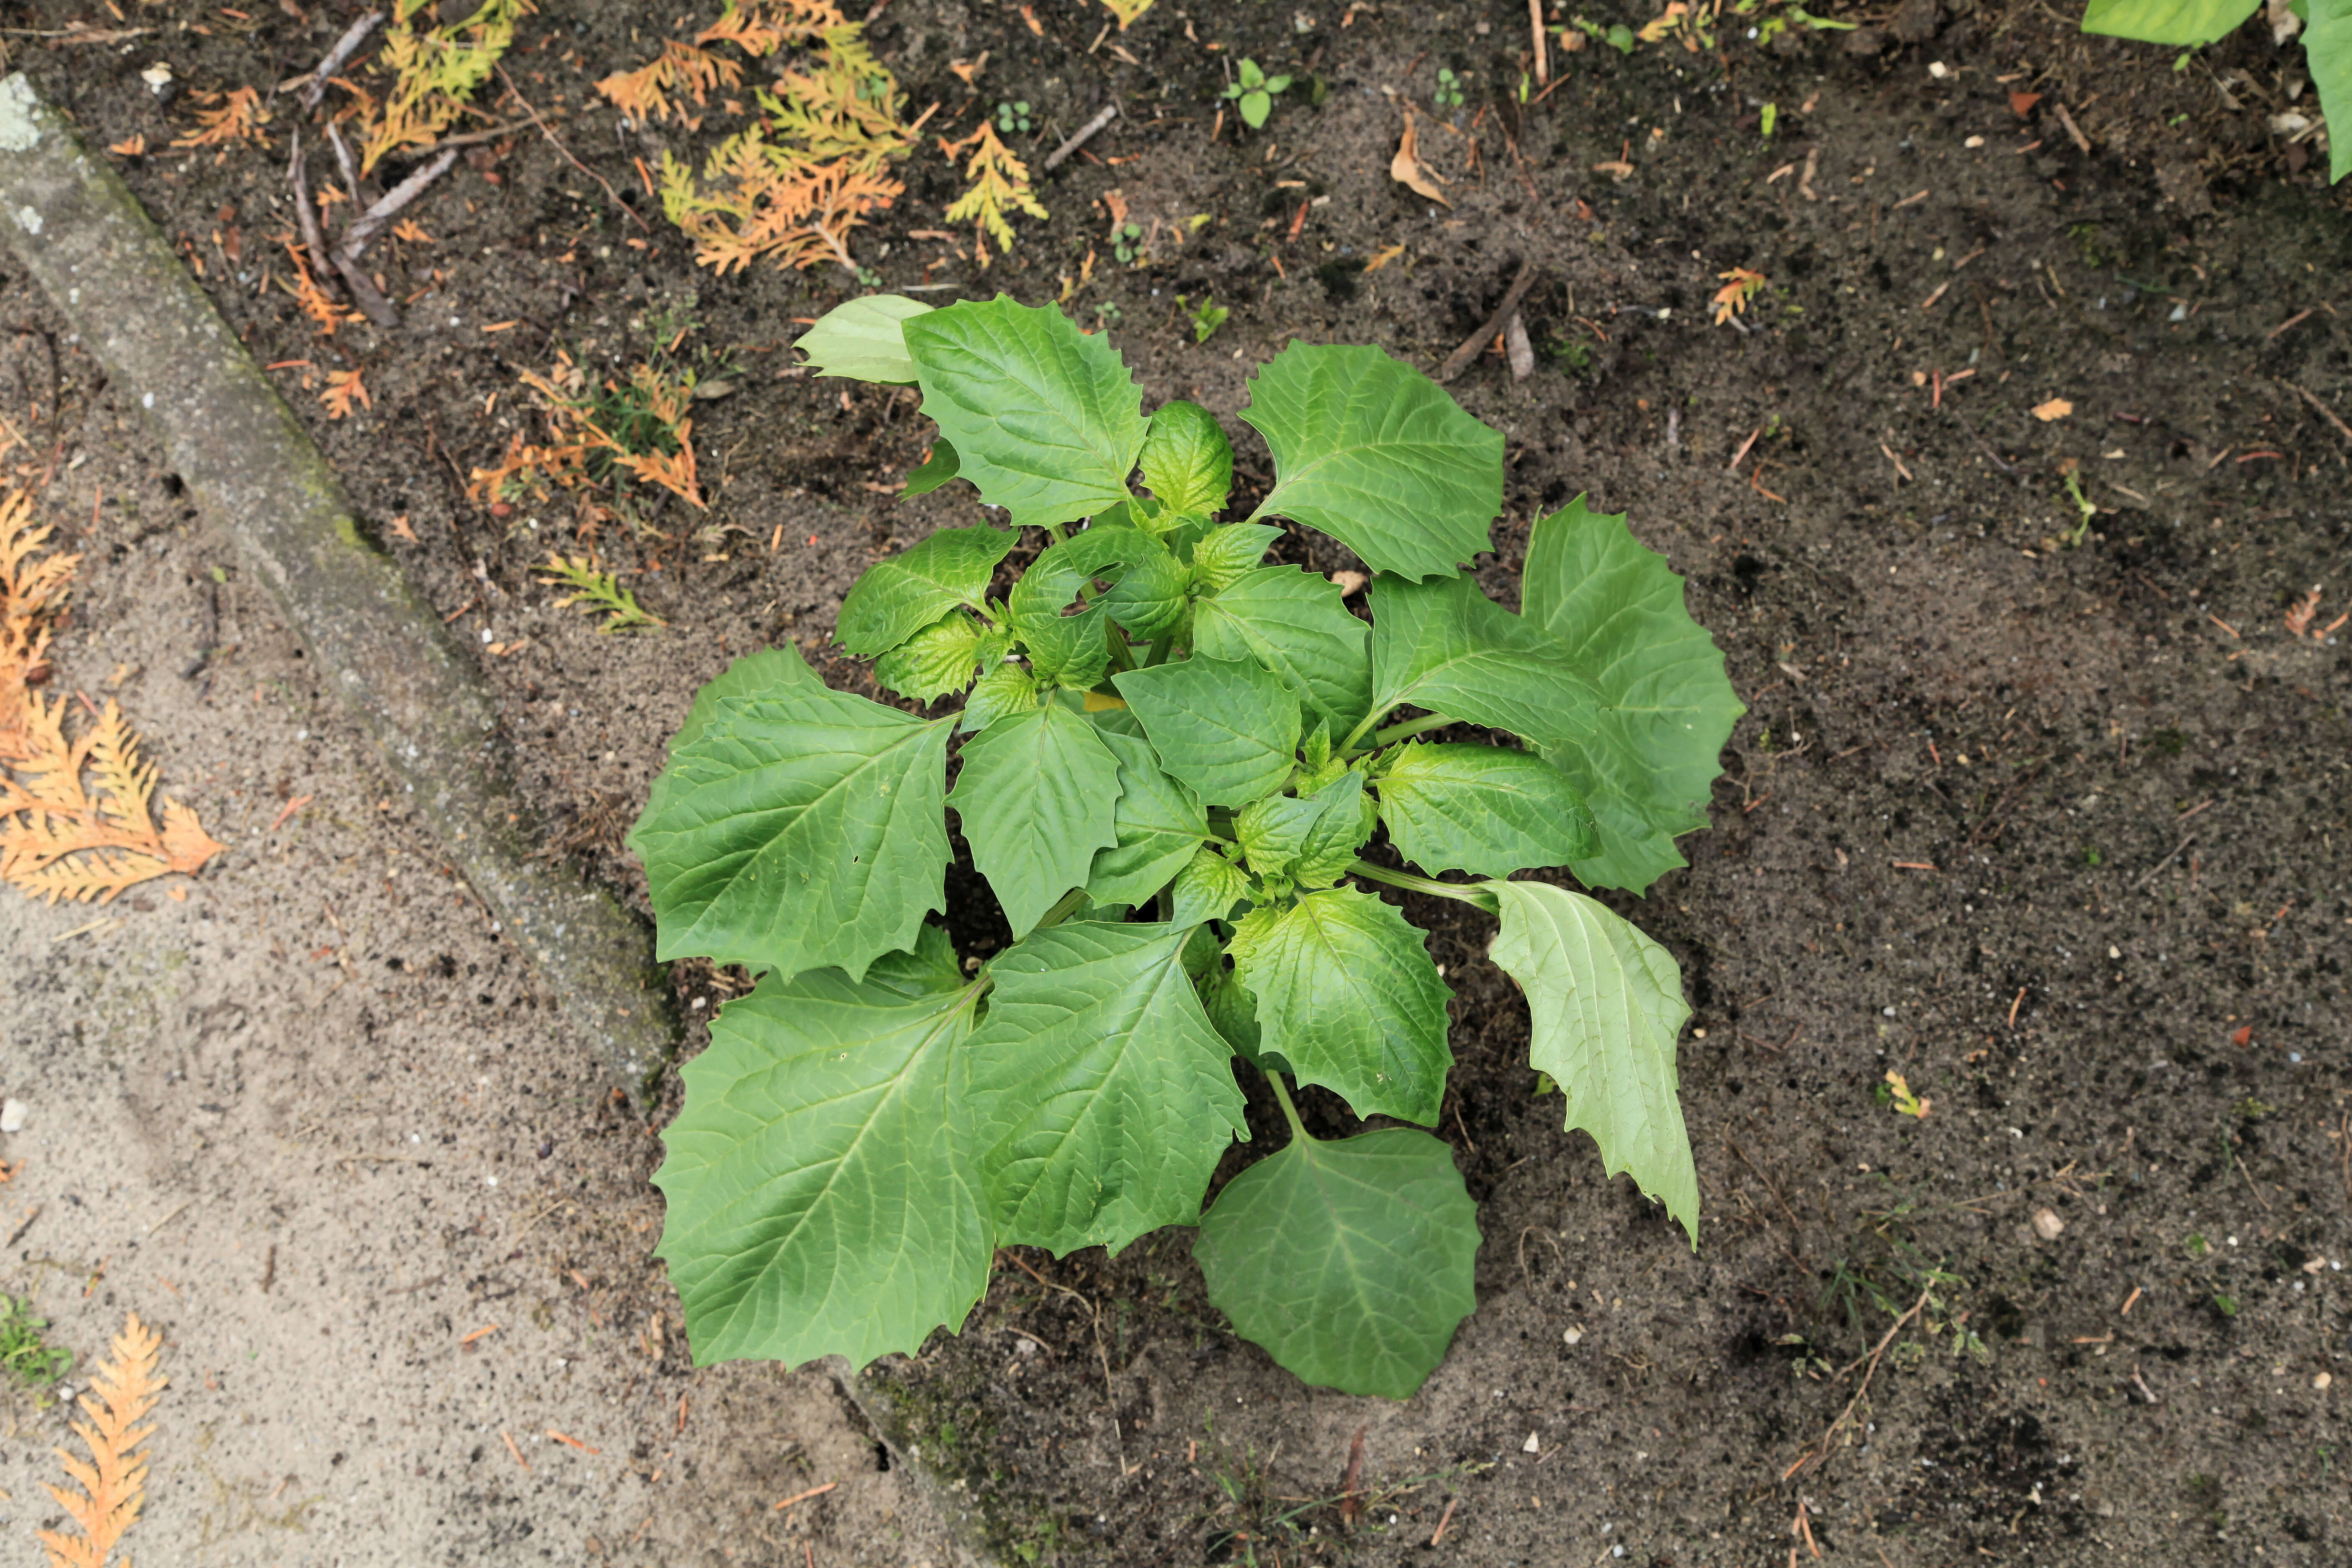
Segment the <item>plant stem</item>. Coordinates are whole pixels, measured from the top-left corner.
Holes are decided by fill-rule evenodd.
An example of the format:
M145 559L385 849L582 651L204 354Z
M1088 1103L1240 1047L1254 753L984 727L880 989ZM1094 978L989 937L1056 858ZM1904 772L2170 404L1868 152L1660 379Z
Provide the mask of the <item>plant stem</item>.
M1264 1074L1272 1087L1294 1137L1309 1142L1316 1142L1306 1131L1279 1073L1268 1071Z
M1407 889L1442 896L1475 905L1492 913L1495 908L1494 897L1478 888L1448 883L1374 865L1360 858L1349 868L1356 875Z
M1072 889L1056 901L1040 920L1032 931L1049 928L1068 918L1086 900L1086 891L1083 888Z
M1362 719L1335 750L1335 754L1346 754L1353 751L1357 743L1372 727L1379 718L1384 716L1386 710L1375 709Z
M1458 722L1449 716L1437 714L1402 722L1377 732L1371 737L1373 747L1379 748L1416 736L1426 731L1442 728Z

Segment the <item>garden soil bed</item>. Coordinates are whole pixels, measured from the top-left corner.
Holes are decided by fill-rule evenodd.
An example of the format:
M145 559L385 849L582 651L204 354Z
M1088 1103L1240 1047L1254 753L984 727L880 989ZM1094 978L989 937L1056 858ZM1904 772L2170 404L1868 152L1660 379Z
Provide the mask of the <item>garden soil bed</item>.
M2347 635L2295 636L2286 615L2318 583L2317 632L2352 603L2349 216L2310 155L2269 131L2301 60L2242 36L2190 61L2078 36L2041 6L1945 10L1917 0L1860 32L1555 56L1565 82L1522 105L1523 5L1159 5L1091 50L1100 9L889 0L868 36L938 131L1012 98L1033 104L1036 158L1116 94L1122 115L1039 193L1054 215L984 272L940 231L955 174L932 150L908 165L908 195L856 243L883 285L1051 300L1110 330L1154 401L1197 397L1235 437L1245 509L1271 480L1264 445L1236 419L1248 371L1291 339L1371 343L1430 370L1484 322L1525 260L1533 374L1482 353L1453 390L1508 438L1508 506L1480 577L1507 604L1532 518L1584 491L1673 560L1748 705L1688 868L1619 907L1675 952L1695 1009L1679 1059L1705 1205L1697 1253L1536 1095L1522 1004L1485 954L1490 921L1406 896L1454 989L1455 1072L1441 1125L1480 1205L1479 1308L1423 1392L1401 1405L1307 1390L1223 1326L1178 1231L1108 1257L1008 1254L964 1334L882 1363L829 1415L856 1467L861 1508L753 1533L782 1474L710 1481L643 1540L546 1511L530 1540L473 1535L459 1562L610 1561L908 1562L939 1547L877 1533L928 1472L1006 1561L1747 1564L1829 1562L2332 1562L2347 1538L2341 1417L2352 1005ZM904 396L793 374L794 325L857 290L845 272L698 271L635 166L711 136L624 128L588 86L655 47L635 6L546 6L509 64L551 128L483 144L382 258L406 323L319 337L261 269L289 224L282 121L268 151L163 151L190 121L140 77L157 58L205 91L306 70L343 17L143 6L128 44L9 47L100 144L146 138L123 172L314 431L382 541L483 654L547 838L643 910L643 877L620 843L695 688L745 651L793 639L837 683L871 690L862 668L822 651L843 593L867 563L975 510L961 486L912 501L890 493L928 442ZM602 637L530 569L575 537L568 506L493 514L465 498L463 473L493 463L559 349L613 374L667 344L733 390L694 407L708 515L673 502L594 542L667 630ZM153 521L62 470L42 504L92 524L78 679L102 679ZM636 1250L630 1306L574 1337L643 1364L639 1418L719 1376L743 1453L777 1448L757 1382L637 1346L667 1289ZM17 290L0 407L56 416L39 307ZM1301 79L1257 134L1218 113L1226 62L1244 55ZM576 1202L650 1219L656 1143L635 1131ZM1408 100L1449 209L1388 177ZM252 942L195 960L223 999L279 962ZM474 1529L493 1507L456 1449L434 1502ZM304 379L358 367L374 404L331 422ZM169 788L225 820L227 775L174 761ZM1719 274L1740 266L1766 279L1737 324L1710 321ZM704 1017L740 977L678 965L680 1011ZM167 756L205 721L178 698L142 717ZM1354 563L1333 543L1294 530L1280 555L1326 572ZM1112 259L1112 209L1150 228L1142 266ZM1234 313L1205 343L1176 305L1208 293ZM68 437L123 414L85 388ZM242 848L195 895L264 873ZM26 26L104 19L37 0ZM1882 1093L1893 1070L1927 1103L1915 1119ZM954 933L982 954L1007 934L981 919ZM1310 1128L1343 1126L1336 1100L1307 1091ZM977 99L948 68L989 52ZM264 603L231 573L225 605Z

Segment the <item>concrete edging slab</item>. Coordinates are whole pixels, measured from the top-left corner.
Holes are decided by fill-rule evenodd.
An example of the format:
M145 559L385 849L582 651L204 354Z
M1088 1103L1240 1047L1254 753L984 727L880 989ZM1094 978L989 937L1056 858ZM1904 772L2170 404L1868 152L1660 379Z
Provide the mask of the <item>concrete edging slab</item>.
M123 182L21 72L0 79L0 232L84 344L138 401L173 468L203 506L218 515L334 689L459 869L617 1083L637 1093L667 1058L677 1032L643 924L570 868L539 858L522 825L492 700L473 666L396 563L366 542L332 470Z

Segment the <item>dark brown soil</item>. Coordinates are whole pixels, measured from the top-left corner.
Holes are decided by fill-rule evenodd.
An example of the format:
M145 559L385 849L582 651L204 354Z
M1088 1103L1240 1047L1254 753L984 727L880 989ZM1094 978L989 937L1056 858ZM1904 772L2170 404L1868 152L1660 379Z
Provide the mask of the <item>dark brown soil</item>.
M2347 1068L2347 635L2291 636L2283 616L2316 583L2323 627L2346 607L2352 323L2336 314L2352 232L2316 162L2265 129L2301 59L2243 36L2175 71L2168 52L2082 39L2043 7L1906 5L1863 33L1574 54L1540 105L1516 102L1527 12L1517 5L1159 6L1090 53L1099 9L934 0L890 0L869 33L911 97L959 128L1003 97L1034 103L1039 156L1115 92L1124 116L1041 191L1055 216L985 274L919 240L959 186L933 152L909 166L909 196L858 245L882 279L1049 299L1096 254L1072 311L1106 321L1148 389L1234 413L1247 370L1294 336L1375 344L1431 368L1486 318L1523 258L1542 270L1525 313L1540 363L1525 382L1487 354L1454 388L1509 438L1510 505L1481 576L1507 602L1531 518L1585 490L1674 560L1748 704L1690 868L1619 906L1676 952L1696 1009L1680 1059L1706 1202L1697 1255L1534 1095L1519 1000L1483 955L1490 922L1408 897L1459 997L1445 1133L1481 1205L1480 1307L1423 1394L1402 1405L1306 1390L1221 1324L1178 1232L1107 1258L1012 1256L965 1333L877 1372L893 1441L975 1495L1000 1552L1073 1563L1777 1563L1809 1537L1832 1562L2331 1562L2347 1539L2336 1374L2352 1168ZM782 344L855 286L840 271L712 278L661 222L630 160L705 139L620 132L587 83L648 53L634 7L597 5L527 31L518 83L653 226L640 229L544 139L497 143L415 213L436 239L385 258L408 324L319 341L259 268L284 226L282 124L268 154L152 154L125 171L262 359L363 366L374 410L335 424L280 374L388 545L470 633L520 651L485 658L551 837L640 902L643 880L619 843L697 683L772 639L818 650L844 591L870 559L971 510L969 492L890 497L929 428L898 396L792 376ZM696 411L709 515L672 505L598 542L670 631L602 638L527 571L572 533L558 511L495 519L464 500L457 473L494 459L521 402L516 374L572 353L625 367L691 321L687 346L740 386ZM141 81L147 48L18 51L101 142L186 128ZM250 33L172 34L161 51L197 88L262 82L306 68L341 23L256 9ZM1210 138L1227 59L1300 75L1263 133ZM1454 205L1438 211L1387 177L1406 100ZM1108 191L1159 233L1144 267L1110 261ZM1711 325L1707 300L1733 266L1768 279L1741 322ZM1263 443L1230 416L1248 502L1269 481ZM1282 548L1320 570L1350 564L1335 544L1297 534ZM1197 345L1176 295L1234 310ZM1929 1102L1916 1121L1881 1097L1890 1068ZM723 997L726 977L682 965L684 1002ZM978 104L946 68L989 51ZM1467 83L1460 110L1432 109L1441 67ZM1364 1508L1338 1503L1359 1430ZM1868 1384L1824 1458L1788 1475ZM2078 542L2068 471L2099 510Z

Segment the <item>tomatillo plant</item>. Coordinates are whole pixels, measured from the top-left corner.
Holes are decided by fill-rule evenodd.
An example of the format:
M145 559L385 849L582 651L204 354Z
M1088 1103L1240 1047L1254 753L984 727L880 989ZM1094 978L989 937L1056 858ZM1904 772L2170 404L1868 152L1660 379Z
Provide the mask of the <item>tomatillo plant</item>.
M1674 959L1600 901L1519 871L1565 866L1589 886L1641 890L1683 859L1739 704L1665 561L1579 500L1533 525L1518 614L1491 602L1458 565L1486 549L1503 499L1503 439L1419 373L1373 348L1293 344L1256 372L1244 417L1271 447L1278 482L1249 520L1223 523L1234 457L1215 418L1181 400L1149 414L1118 352L1051 308L871 297L835 310L799 341L818 374L916 385L940 434L908 490L964 479L1014 525L949 527L868 570L841 607L837 640L910 705L962 700L935 718L826 689L790 645L741 659L698 694L631 840L646 866L664 959L692 954L763 973L685 1069L686 1108L667 1131L664 1242L698 1361L910 1352L976 1305L998 1246L1120 1248L1164 1225L1192 1225L1210 1297L1240 1331L1307 1382L1401 1399L1422 1384L1472 1307L1476 1210L1435 1125L1450 1065L1446 986L1416 929L1365 881L1457 900L1500 916L1492 955L1528 996L1532 1065L1563 1089L1569 1121L1696 1237L1696 1175L1676 1096L1675 1042L1687 1011ZM941 925L951 808L1018 941L986 964L959 961ZM1325 531L1374 569L1369 626L1325 577L1263 562L1277 517ZM1234 1057L1267 1076L1289 1140L1201 1205L1220 1157L1246 1130ZM1360 1116L1404 1123L1325 1140L1303 1129L1286 1079L1328 1088ZM993 588L1024 529L1043 546L1007 591ZM1409 872L1363 858L1379 834ZM1483 741L1423 739L1475 725Z

